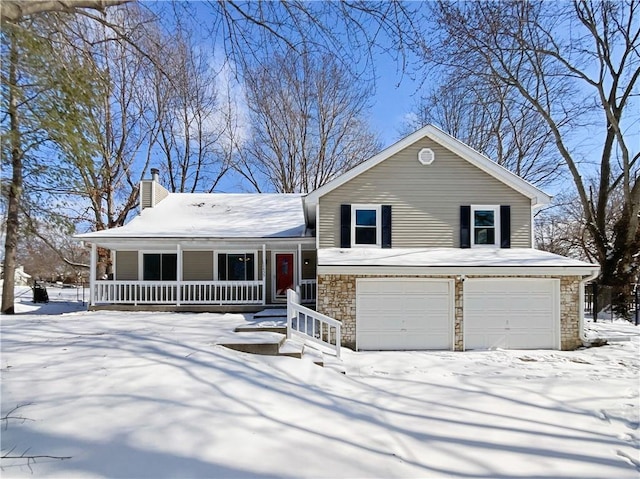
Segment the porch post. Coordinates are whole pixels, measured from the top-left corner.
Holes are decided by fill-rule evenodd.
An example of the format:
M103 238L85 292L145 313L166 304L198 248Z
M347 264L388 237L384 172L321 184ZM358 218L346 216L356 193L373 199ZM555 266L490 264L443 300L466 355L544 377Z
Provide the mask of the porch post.
M95 243L91 244L90 269L90 306L95 306L95 296L96 294L95 289L96 285L95 283L96 279L97 247Z
M110 250L111 263L112 267L112 273L111 271L112 277L112 279L114 282L117 276L116 265L116 253L114 250Z
M297 288L296 290L300 292L300 290L302 282L302 246L300 242L298 245L298 259L297 264L298 268L297 277L298 275L297 282Z
M182 294L182 290L181 285L182 287L183 269L183 255L182 248L180 242L177 245L177 267L176 302L177 306L181 305Z
M266 304L266 246L264 243L262 246L262 305Z

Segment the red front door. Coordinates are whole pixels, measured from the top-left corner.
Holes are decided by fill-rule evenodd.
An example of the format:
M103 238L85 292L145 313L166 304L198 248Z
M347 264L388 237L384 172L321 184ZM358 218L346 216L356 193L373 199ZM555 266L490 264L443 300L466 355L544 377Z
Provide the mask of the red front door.
M286 297L286 293L287 289L294 289L294 253L275 253L276 277L276 297Z

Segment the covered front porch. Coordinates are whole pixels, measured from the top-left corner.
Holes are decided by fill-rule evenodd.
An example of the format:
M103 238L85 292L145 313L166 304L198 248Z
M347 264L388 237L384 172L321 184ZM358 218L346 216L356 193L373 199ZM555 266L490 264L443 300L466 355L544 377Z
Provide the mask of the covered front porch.
M91 243L90 309L140 309L146 307L181 310L216 310L286 304L286 290L291 289L298 291L302 303L316 305L316 254L314 242L306 240L290 241L269 241L259 245L246 242L228 243L224 242L181 241L171 245L161 242L107 244ZM98 247L108 247L110 252L111 273L98 279Z

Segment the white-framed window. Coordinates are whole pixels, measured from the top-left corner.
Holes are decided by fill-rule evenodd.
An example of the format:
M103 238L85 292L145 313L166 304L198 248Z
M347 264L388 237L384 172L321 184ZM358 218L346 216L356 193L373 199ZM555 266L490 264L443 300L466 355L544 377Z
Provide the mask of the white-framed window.
M471 205L471 247L495 247L500 245L500 205Z
M372 205L356 204L352 205L351 218L351 247L381 247L381 205Z
M139 254L139 276L142 280L149 281L177 281L177 252L141 251Z
M215 258L215 266L217 273L217 279L221 281L254 281L257 276L257 251L226 251L216 253Z

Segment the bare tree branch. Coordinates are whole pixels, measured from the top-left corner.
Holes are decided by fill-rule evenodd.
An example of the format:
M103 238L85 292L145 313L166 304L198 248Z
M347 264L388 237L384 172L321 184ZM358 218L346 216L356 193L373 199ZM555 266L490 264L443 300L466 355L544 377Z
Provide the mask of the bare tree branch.
M133 0L28 0L3 0L0 4L0 18L2 23L9 22L15 23L20 21L25 17L50 12L60 12L73 13L85 9L104 11L107 7L125 4Z

